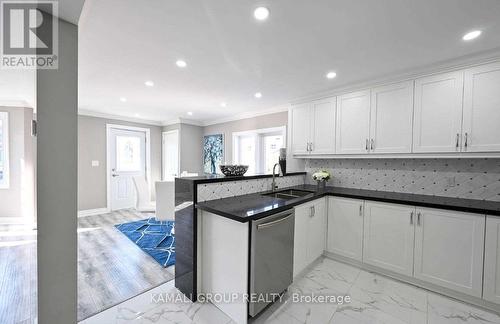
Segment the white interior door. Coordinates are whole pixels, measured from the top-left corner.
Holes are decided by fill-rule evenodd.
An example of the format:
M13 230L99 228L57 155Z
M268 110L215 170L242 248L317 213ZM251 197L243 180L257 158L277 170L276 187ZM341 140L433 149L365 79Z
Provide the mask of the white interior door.
M135 190L132 176L146 176L146 133L141 131L135 131L115 128L111 128L109 133L108 144L108 155L110 159L108 164L110 180L110 204L111 210L115 210L134 207L135 203Z
M173 178L178 177L180 173L179 164L179 134L178 130L171 130L173 131L164 132L163 135L163 179L169 179Z

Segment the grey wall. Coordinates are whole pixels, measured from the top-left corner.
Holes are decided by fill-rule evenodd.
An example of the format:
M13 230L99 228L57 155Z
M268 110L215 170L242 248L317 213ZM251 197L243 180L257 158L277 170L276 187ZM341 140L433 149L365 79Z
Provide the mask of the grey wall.
M78 210L83 210L103 208L107 208L106 165L106 124L114 124L132 126L146 128L150 128L151 150L151 161L152 193L154 199L154 182L161 179L161 173L162 157L161 153L162 145L162 128L159 126L155 126L109 119L85 116L78 116ZM99 160L99 167L93 167L90 165L92 160Z
M307 182L312 184L311 173L324 169L329 170L333 176L328 185L344 187L419 194L500 201L500 159L345 159L327 160L314 159L306 161Z
M37 139L37 193L38 237L37 241L38 285L38 324L65 323L69 324L77 322L77 146L77 91L78 26L59 20L59 68L55 70L37 70L37 117L39 128Z
M34 150L33 143L34 139L31 135L31 121L33 117L33 109L29 108L7 107L0 107L0 111L9 113L9 176L10 180L8 189L0 189L0 218L4 217L29 218L29 222L33 220L34 206Z

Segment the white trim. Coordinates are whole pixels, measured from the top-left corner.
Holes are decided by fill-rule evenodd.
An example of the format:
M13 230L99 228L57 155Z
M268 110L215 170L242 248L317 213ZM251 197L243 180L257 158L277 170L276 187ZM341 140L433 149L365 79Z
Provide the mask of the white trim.
M165 142L165 135L169 133L177 133L178 145L178 165L177 176L180 177L180 168L181 170L180 161L181 161L180 156L181 156L180 152L181 148L180 135L180 129L172 129L174 130L164 131L162 133L162 137L161 156L161 160L162 166L161 164L162 174L162 180L165 180L165 146L164 148Z
M109 213L111 211L107 208L96 208L98 209L94 209L82 210L78 211L78 217L84 217L97 215Z
M193 120L184 118L177 118L171 120L165 121L160 124L163 126L168 126L178 124L185 124L197 126L204 126L204 123L200 121Z
M236 115L230 117L213 120L204 122L202 126L207 126L211 125L224 123L239 120L252 118L281 112L285 112L288 111L290 105L288 104L284 104L284 105L277 107L272 108L265 110L258 111L254 112L246 112L238 114L234 114Z
M130 117L111 114L88 110L83 109L79 109L78 111L78 115L83 116L95 117L99 118L116 120L136 123L148 125L159 126L163 126L162 122L152 120L142 119Z
M0 119L3 120L3 143L5 156L4 175L4 180L0 184L0 189L10 189L10 150L10 138L9 117L9 113L5 111L0 111Z
M418 159L441 158L463 158L500 158L500 152L488 153L483 153L451 152L449 153L436 153L432 154L414 153L388 154L326 154L322 155L316 154L308 154L304 155L298 154L294 154L292 158L301 159L376 159Z
M111 172L109 166L109 162L111 158L110 151L110 135L111 129L117 129L128 130L132 131L145 132L146 138L146 143L145 147L146 153L146 180L151 189L152 182L151 173L151 148L150 129L148 128L137 127L124 125L112 124L107 123L106 126L106 189L107 193L106 206L107 210L111 211Z

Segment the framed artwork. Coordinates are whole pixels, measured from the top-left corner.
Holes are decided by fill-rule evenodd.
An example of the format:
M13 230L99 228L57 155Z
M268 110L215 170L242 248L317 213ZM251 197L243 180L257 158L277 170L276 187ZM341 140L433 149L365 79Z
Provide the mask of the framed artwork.
M222 164L224 153L224 138L223 134L215 134L213 135L208 135L204 136L203 151L203 165L204 173L213 174L220 173L219 165Z

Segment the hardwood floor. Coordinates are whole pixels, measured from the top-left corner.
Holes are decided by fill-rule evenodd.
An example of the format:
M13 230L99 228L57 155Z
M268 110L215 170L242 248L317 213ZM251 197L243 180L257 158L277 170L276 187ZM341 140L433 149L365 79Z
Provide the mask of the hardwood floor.
M115 224L123 223L146 218L151 216L139 213L133 210L124 210L101 215L78 218L78 317L79 321L173 279L174 275L174 267L164 268L121 233L114 228ZM0 323L4 324L19 323L36 323L37 305L36 262L36 231L4 226L0 226Z

